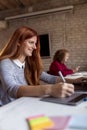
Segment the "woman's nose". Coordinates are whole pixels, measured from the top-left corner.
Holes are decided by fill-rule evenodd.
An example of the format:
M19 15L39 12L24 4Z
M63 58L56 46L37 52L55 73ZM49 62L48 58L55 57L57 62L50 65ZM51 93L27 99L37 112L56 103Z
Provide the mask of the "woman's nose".
M33 48L36 49L36 44L33 44Z

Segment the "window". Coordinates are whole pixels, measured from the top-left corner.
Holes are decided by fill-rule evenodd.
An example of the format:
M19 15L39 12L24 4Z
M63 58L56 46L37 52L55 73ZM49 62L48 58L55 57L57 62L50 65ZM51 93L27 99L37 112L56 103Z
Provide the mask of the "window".
M40 51L41 57L49 57L50 55L50 40L49 42L50 38L49 40L49 34L43 34L38 36L40 36Z

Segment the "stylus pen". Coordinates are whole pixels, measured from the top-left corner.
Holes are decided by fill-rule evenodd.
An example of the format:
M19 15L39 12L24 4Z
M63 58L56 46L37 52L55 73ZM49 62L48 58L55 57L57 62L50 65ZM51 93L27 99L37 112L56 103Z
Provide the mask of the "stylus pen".
M63 76L61 71L58 72L58 73L61 78L65 84L66 81L64 77L65 76Z

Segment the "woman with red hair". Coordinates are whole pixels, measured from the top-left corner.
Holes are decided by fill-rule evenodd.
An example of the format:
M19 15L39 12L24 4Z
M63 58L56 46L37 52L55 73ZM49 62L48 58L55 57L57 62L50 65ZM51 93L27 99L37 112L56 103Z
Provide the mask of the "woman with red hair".
M54 97L64 97L69 96L74 93L74 87L72 84L64 83L63 84L61 78L56 76L52 76L43 72L43 68L40 55L40 42L39 37L36 31L28 27L24 26L19 28L14 32L9 41L6 45L2 51L0 55L0 105L3 105L12 101L20 97L31 97L29 96L39 97L45 95L50 95ZM40 79L48 82L52 84L41 85L40 84ZM61 82L61 83L57 83L58 82ZM54 84L52 83L56 83L56 84Z

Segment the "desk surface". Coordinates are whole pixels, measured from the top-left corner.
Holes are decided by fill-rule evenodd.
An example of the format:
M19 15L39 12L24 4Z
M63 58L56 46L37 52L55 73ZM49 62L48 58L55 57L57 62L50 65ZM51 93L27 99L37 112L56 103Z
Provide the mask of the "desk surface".
M35 115L44 114L48 116L68 115L77 115L75 114L81 115L79 114L83 115L87 115L87 102L84 102L80 104L77 106L71 106L58 104L46 102L40 101L40 98L32 98L24 97L19 99L18 99L0 108L0 130L29 130L28 124L26 120L27 118L27 117Z
M66 76L66 78L75 79L80 77L84 77L87 78L87 71L83 71L79 72L69 75Z

